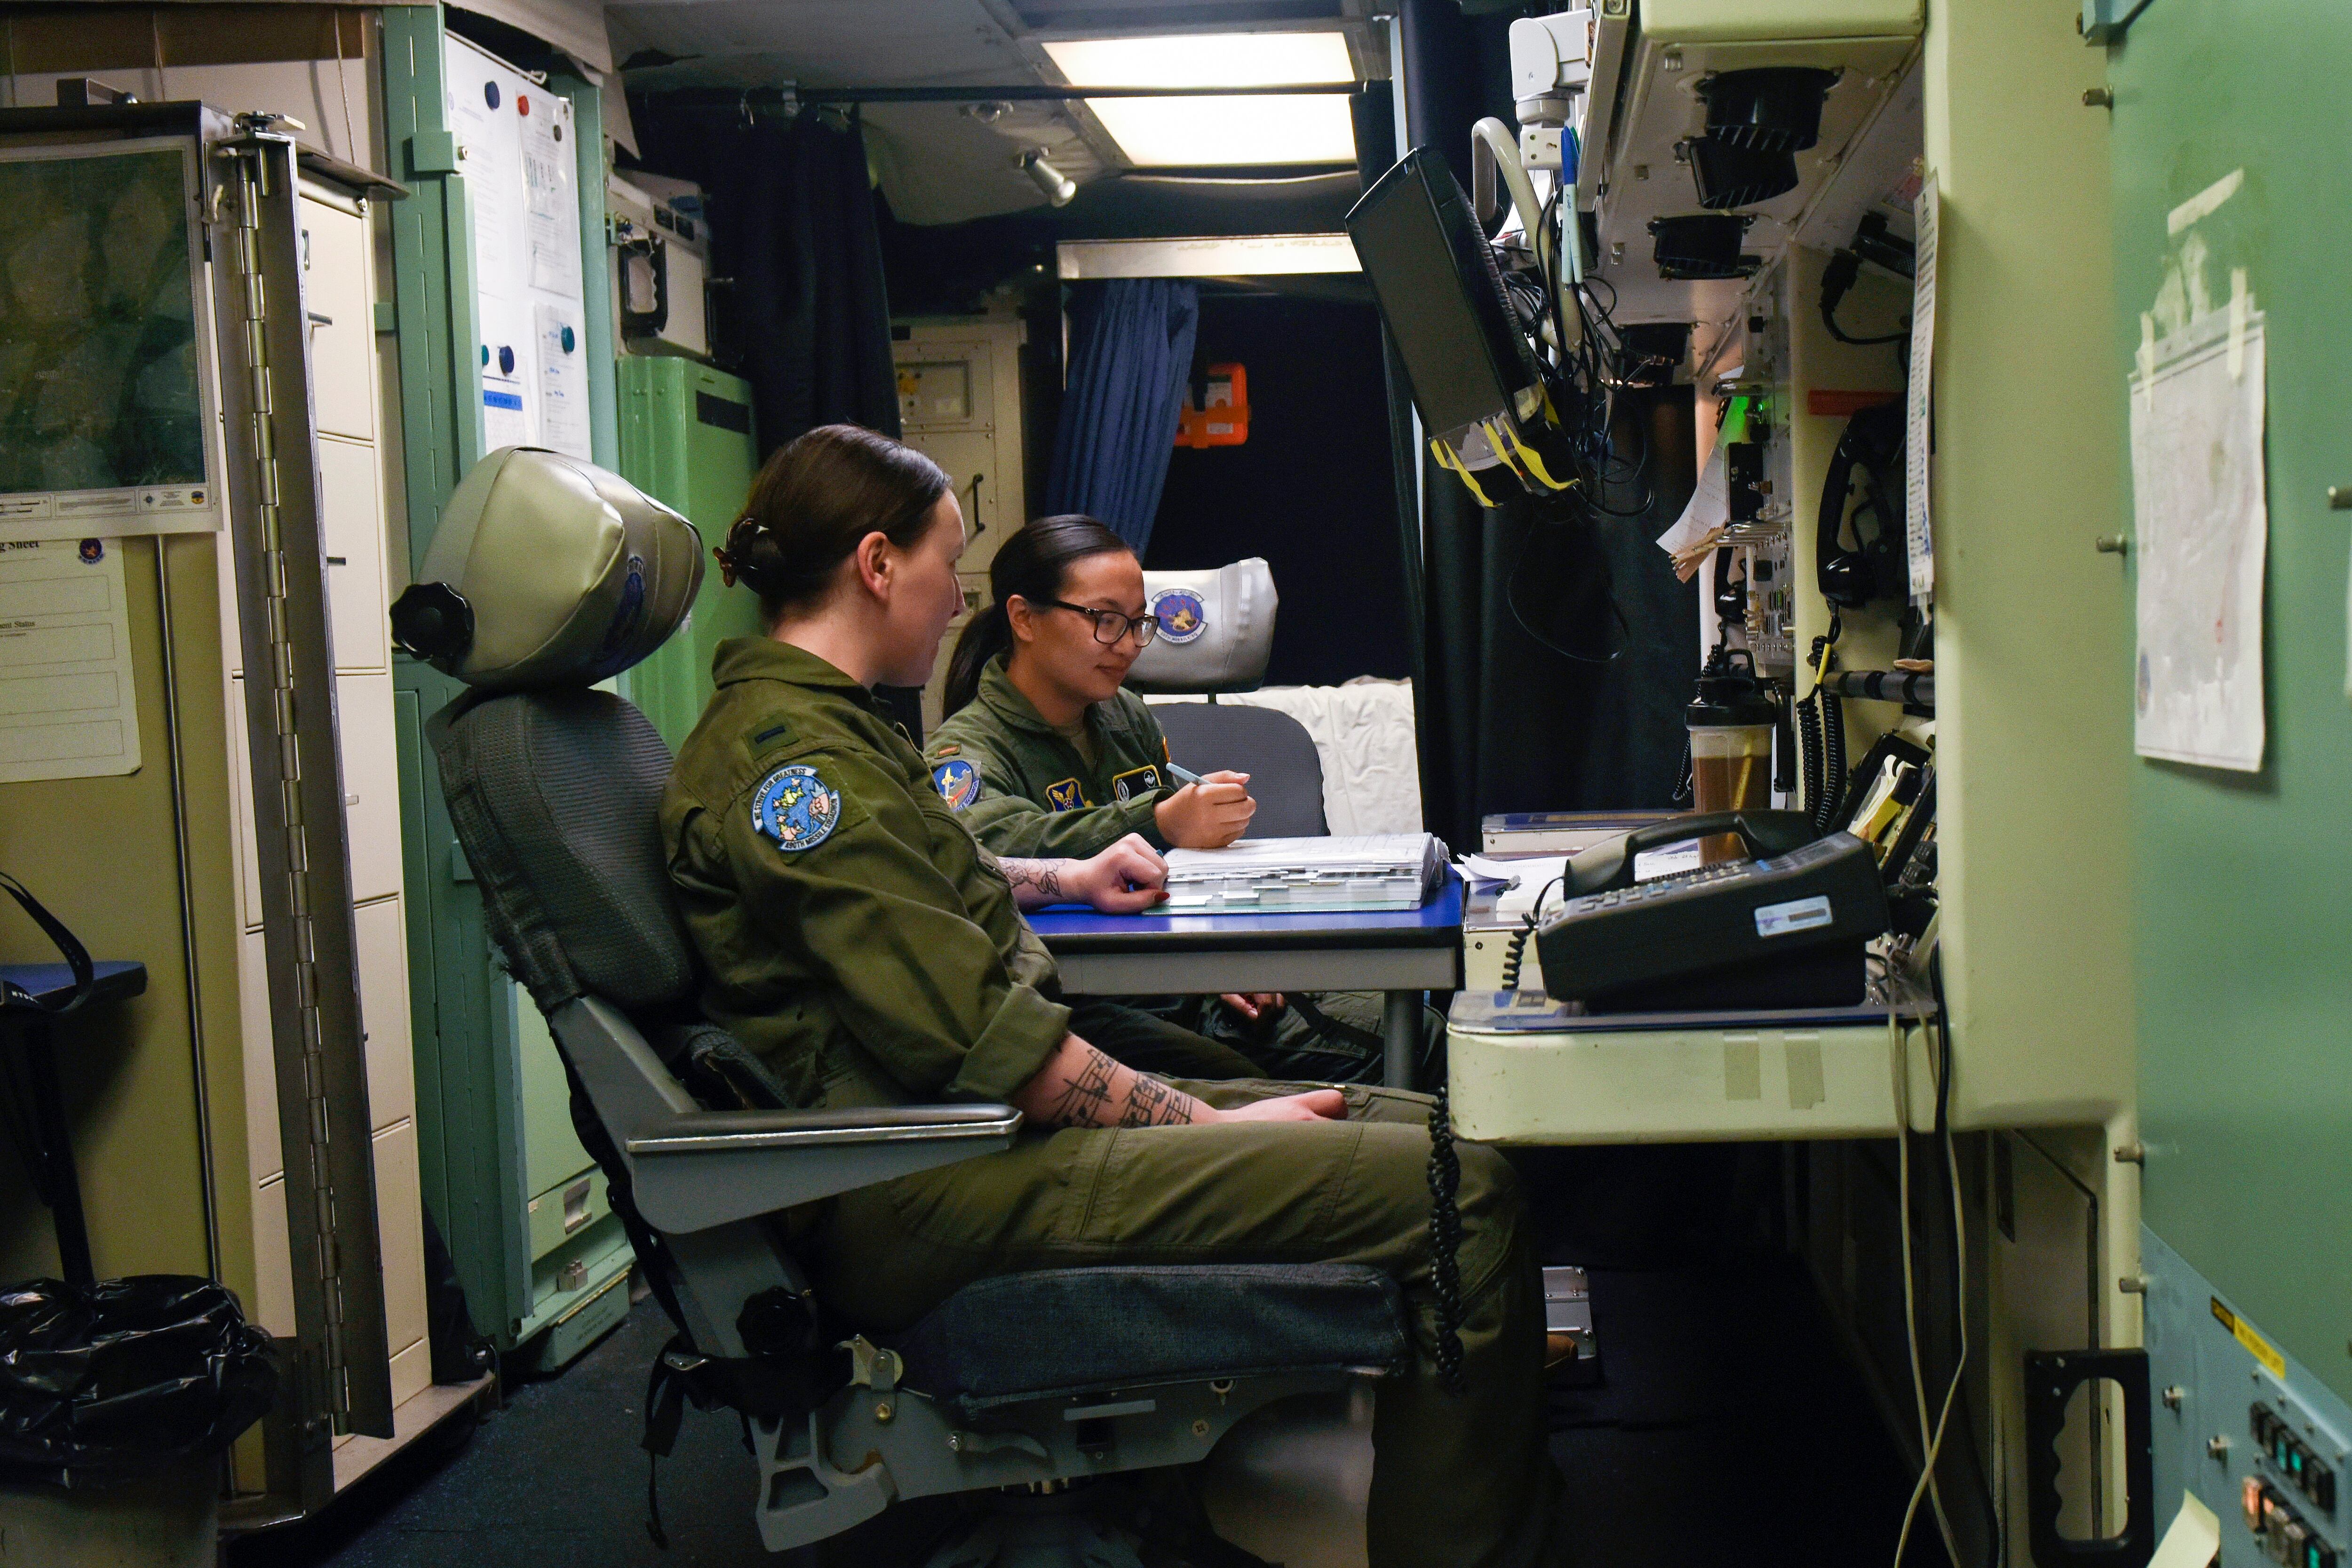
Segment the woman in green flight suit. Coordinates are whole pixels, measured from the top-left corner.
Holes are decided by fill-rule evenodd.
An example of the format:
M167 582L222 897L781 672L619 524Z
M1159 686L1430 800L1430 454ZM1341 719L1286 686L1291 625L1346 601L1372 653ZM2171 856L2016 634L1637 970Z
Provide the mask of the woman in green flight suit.
M1460 1144L1460 1395L1443 1388L1429 1232L1427 1100L1398 1090L1160 1080L1121 1067L1072 1030L1048 955L1017 911L1071 896L1115 911L1156 902L1165 862L1140 838L1125 837L1088 859L998 859L980 846L932 786L929 764L877 708L870 687L922 680L956 609L963 522L944 475L922 455L862 429L828 426L800 437L771 458L719 557L730 578L760 593L768 636L722 643L714 664L719 690L680 753L660 812L665 847L690 934L708 969L705 1011L761 1052L801 1106L901 1104L948 1097L1011 1102L1029 1119L1014 1148L840 1195L801 1215L818 1289L861 1332L902 1331L966 1282L993 1274L1089 1264L1350 1261L1386 1270L1402 1286L1415 1331L1407 1366L1377 1384L1368 1544L1370 1568L1546 1568L1567 1562L1557 1473L1544 1442L1540 1280L1511 1171L1490 1148Z
M1079 514L1037 519L1006 540L991 563L992 604L967 625L951 658L944 701L948 716L926 747L935 785L979 840L999 855L1089 855L1132 833L1157 848L1221 848L1242 837L1255 809L1245 773L1214 770L1188 784L1169 773L1170 747L1147 702L1121 684L1158 626L1146 613L1142 568L1129 544L1098 521ZM1198 998L1142 1002L1149 1012L1230 1043L1272 1079L1377 1083L1382 1076L1381 998L1370 994L1308 998L1232 994L1203 1010Z

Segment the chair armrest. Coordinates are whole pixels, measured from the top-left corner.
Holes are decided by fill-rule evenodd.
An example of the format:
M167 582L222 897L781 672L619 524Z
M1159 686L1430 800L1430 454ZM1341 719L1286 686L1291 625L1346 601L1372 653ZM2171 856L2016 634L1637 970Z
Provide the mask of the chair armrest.
M694 1112L677 1114L648 1126L626 1142L626 1152L635 1156L678 1154L700 1152L971 1139L1003 1141L1017 1130L1023 1117L1017 1110L1003 1105L940 1105L824 1110Z
M687 1233L774 1212L907 1174L1009 1148L1022 1122L1020 1111L1003 1105L938 1105L835 1110L679 1112L643 1124L625 1142L638 1211L658 1231Z

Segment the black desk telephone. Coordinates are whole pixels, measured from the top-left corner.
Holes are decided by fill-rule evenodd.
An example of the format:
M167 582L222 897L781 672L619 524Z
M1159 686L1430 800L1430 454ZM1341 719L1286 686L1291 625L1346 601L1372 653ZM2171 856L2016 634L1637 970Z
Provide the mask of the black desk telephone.
M1889 911L1876 854L1868 843L1842 831L1816 839L1803 813L1747 812L1691 815L1652 825L1571 857L1565 878L1567 901L1536 933L1545 990L1557 998L1584 1002L1591 1012L1686 1011L1729 1007L1795 1007L1857 1005L1867 988L1864 944L1888 930ZM1737 836L1749 857L1636 884L1632 871L1636 854L1665 844L1715 836Z

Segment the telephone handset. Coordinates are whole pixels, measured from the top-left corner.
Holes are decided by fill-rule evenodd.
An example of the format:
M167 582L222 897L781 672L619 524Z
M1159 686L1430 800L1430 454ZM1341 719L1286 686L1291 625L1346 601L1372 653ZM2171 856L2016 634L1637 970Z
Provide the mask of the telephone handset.
M1822 837L1806 813L1792 811L1747 810L1685 814L1643 826L1584 849L1569 858L1563 879L1566 899L1634 886L1636 857L1646 851L1690 840L1718 836L1738 836L1750 858L1766 859L1789 853Z
M1903 599L1907 592L1907 564L1903 502L1905 491L1905 408L1894 402L1863 409L1853 416L1834 450L1825 478L1818 523L1816 563L1819 590L1832 605L1856 609L1874 600ZM1863 496L1851 513L1853 545L1847 544L1849 502L1857 467L1867 476ZM1864 532L1864 515L1874 520L1874 528Z

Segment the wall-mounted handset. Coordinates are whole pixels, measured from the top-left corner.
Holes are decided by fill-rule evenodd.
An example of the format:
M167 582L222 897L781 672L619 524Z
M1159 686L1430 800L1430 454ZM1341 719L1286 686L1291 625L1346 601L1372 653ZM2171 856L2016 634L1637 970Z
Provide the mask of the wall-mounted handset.
M1826 473L1819 516L1816 559L1820 592L1832 605L1856 609L1875 600L1904 599L1908 584L1903 505L1905 491L1905 411L1897 402L1864 409L1853 415L1834 450ZM1849 504L1859 468L1864 490L1851 512L1852 544L1848 545Z

